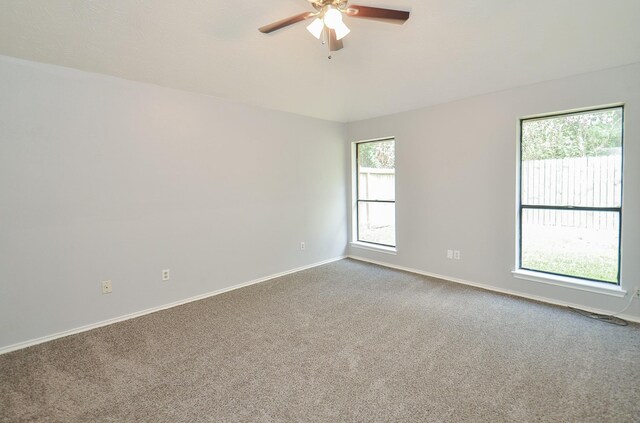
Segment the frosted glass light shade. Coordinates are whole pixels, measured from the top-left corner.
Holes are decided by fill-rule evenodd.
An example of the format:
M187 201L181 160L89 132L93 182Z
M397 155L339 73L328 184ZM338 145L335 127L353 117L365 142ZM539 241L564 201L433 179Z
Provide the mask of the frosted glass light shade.
M336 27L342 23L342 13L338 10L332 7L329 7L324 14L324 23L328 28L332 29L336 29Z
M350 31L350 30L342 21L335 27L336 39L340 40L346 36Z
M320 39L323 30L324 24L322 20L318 18L316 18L312 23L307 26L307 30L315 37L318 39Z

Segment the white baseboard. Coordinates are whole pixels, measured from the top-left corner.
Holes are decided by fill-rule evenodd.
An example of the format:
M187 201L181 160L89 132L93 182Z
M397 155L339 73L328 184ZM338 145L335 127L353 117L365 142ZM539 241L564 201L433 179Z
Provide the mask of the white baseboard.
M560 306L577 308L591 312L601 314L609 314L617 312L615 311L598 309L581 305L540 296L533 295L513 290L504 289L493 286L452 277L437 274L420 270L392 264L349 254L347 257L355 260L367 262L390 268L392 268L439 279L476 287L487 290L529 299ZM616 316L629 321L640 323L640 317L627 314L621 314Z
M290 274L340 260L345 258L345 256L340 256L282 272L217 290L170 303L154 307L140 311L109 319L68 330L25 341L0 348L0 355L10 352L53 340L116 323L178 306L210 297L241 288L256 284Z

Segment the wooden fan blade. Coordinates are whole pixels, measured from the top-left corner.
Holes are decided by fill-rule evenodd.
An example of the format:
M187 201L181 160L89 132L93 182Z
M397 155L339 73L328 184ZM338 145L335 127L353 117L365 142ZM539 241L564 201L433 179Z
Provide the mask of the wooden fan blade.
M281 20L259 28L259 31L263 33L270 33L285 27L299 22L308 19L317 15L317 13L313 12L305 12L297 15L286 18Z
M380 21L382 22L398 24L402 24L409 19L410 12L404 11L356 5L352 5L347 8L346 13L350 17L367 19Z
M331 29L329 31L328 43L329 41L329 48L330 52L339 50L343 48L343 44L342 40L337 40L335 30Z

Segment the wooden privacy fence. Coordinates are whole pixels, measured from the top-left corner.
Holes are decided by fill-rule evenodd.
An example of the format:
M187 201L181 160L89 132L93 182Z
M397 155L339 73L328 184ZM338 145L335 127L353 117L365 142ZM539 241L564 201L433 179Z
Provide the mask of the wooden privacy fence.
M383 169L362 167L359 169L358 182L358 198L365 200L395 200L395 169ZM362 203L360 210L360 223L365 225L368 228L384 227L395 221L395 208L386 203Z
M521 204L530 205L578 206L585 207L620 207L622 163L621 155L522 161ZM557 226L582 227L597 229L616 229L618 225L618 212L588 211L540 210L524 209L522 218L524 223Z
M395 199L395 169L385 169L361 167L359 171L359 199L366 199L391 200Z

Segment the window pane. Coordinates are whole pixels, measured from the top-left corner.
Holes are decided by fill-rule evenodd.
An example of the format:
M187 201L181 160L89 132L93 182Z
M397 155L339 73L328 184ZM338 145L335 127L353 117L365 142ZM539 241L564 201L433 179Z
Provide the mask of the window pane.
M391 246L395 246L395 203L373 203L358 201L358 240Z
M358 195L360 200L378 200L395 201L395 173L394 169L385 169L363 168L361 166L358 178Z
M598 207L621 207L622 145L622 108L610 109L530 120L523 120L522 125L521 199L523 205L548 205Z
M384 141L368 142L357 144L358 175L358 199L363 200L386 200L391 201L395 200L395 144L394 140L386 140Z
M521 264L522 268L614 283L618 281L619 212L522 209L522 259Z

